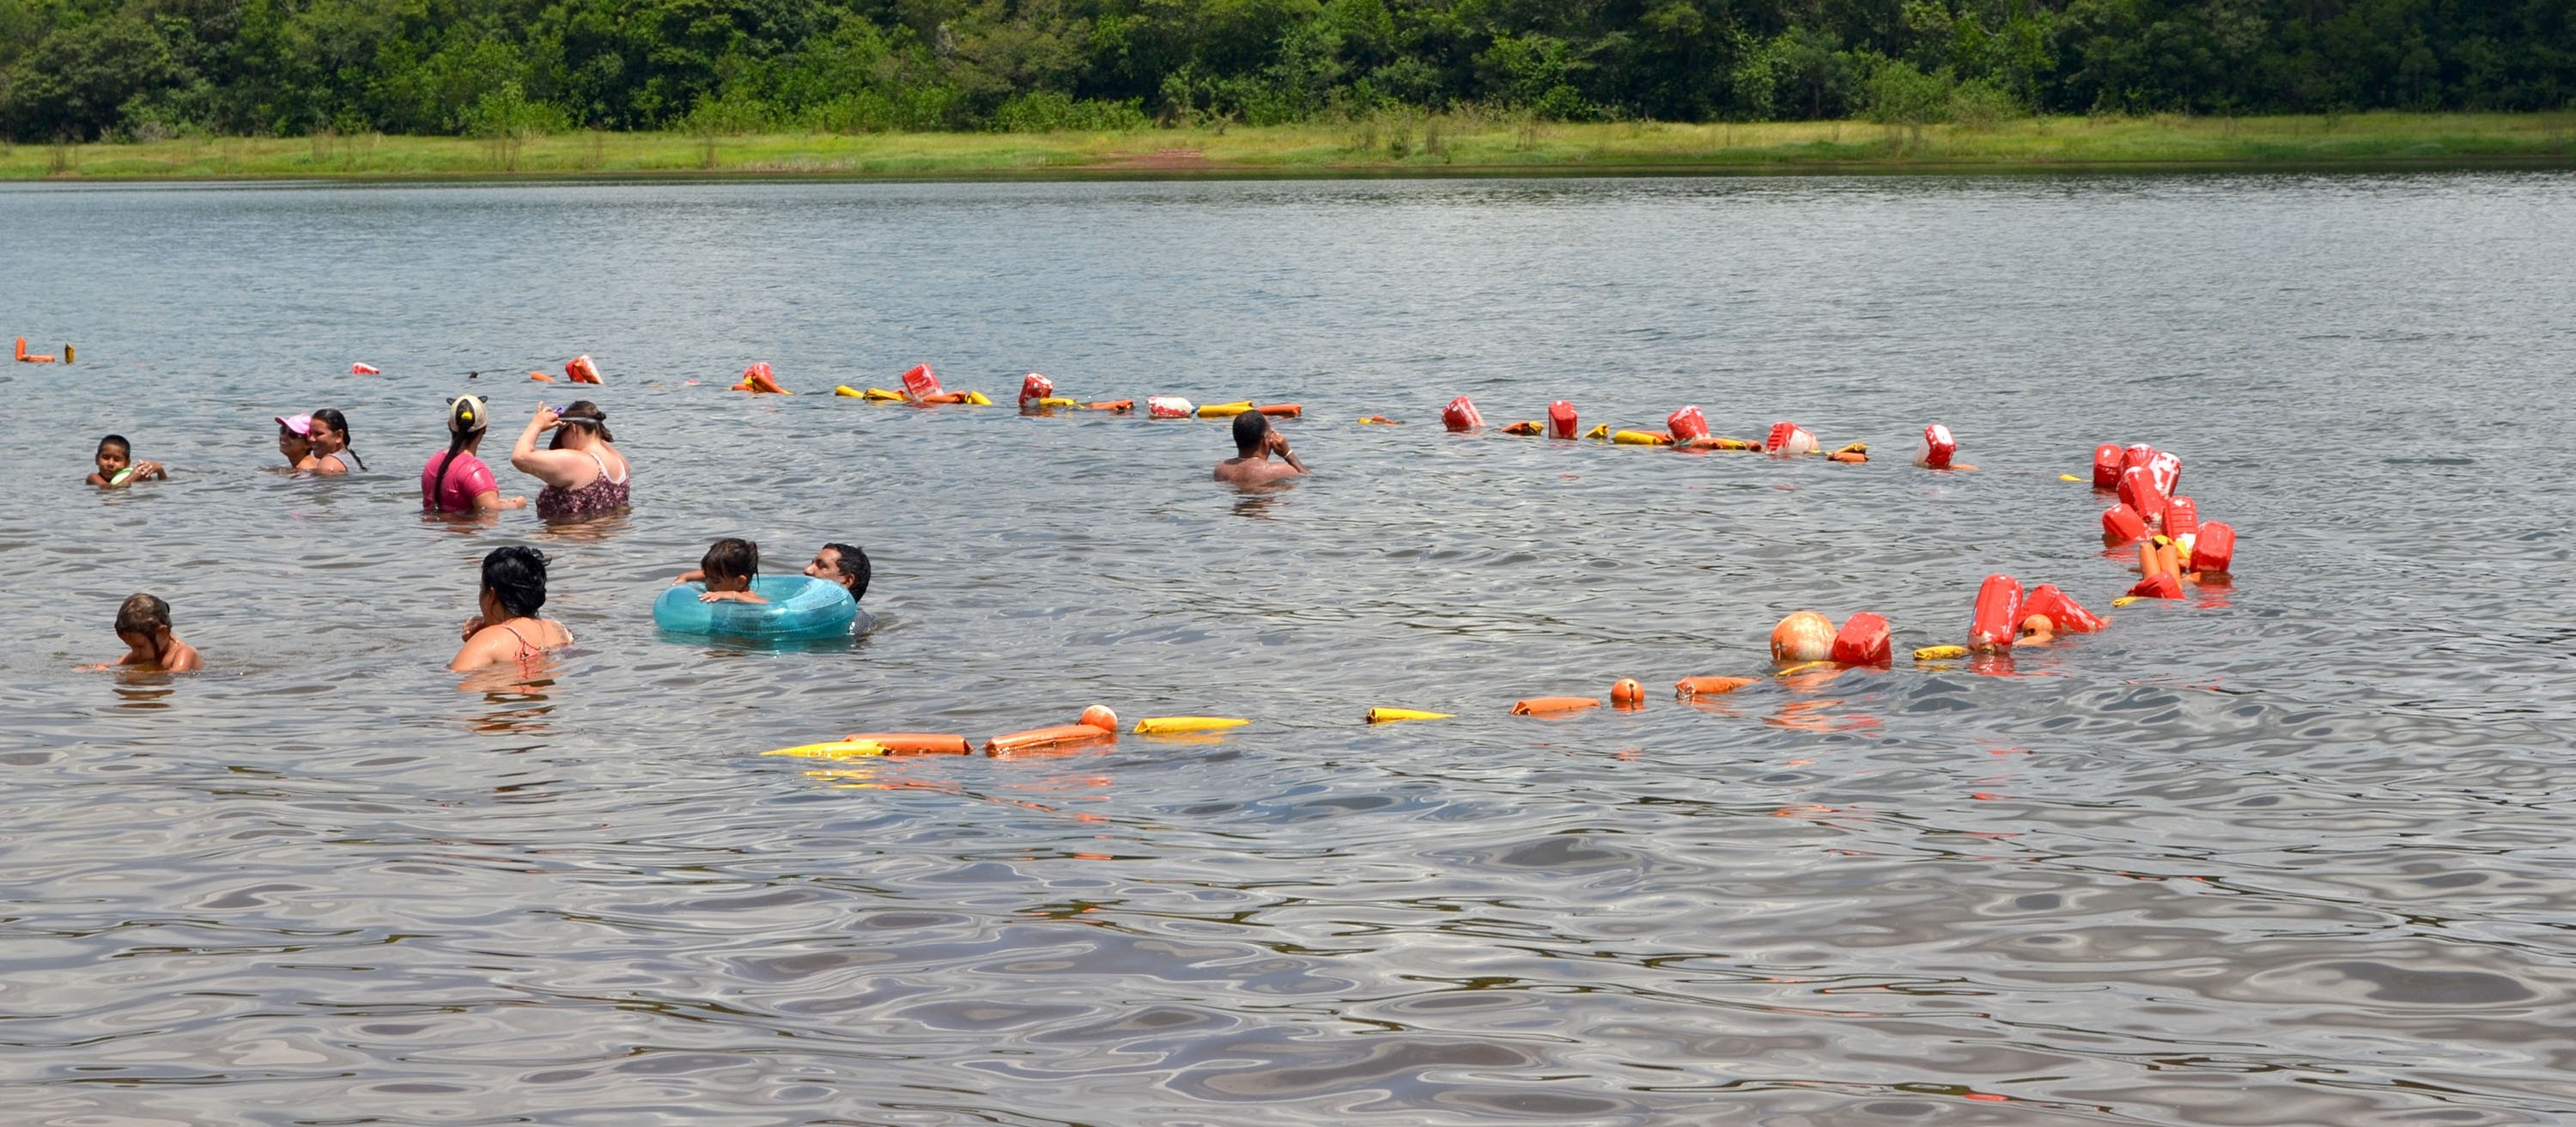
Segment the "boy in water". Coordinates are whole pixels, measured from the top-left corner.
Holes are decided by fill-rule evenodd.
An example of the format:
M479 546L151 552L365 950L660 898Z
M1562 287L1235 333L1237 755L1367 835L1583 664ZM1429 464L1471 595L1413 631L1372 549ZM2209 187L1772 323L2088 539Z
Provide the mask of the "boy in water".
M111 434L101 438L94 455L97 470L85 478L86 484L108 488L121 488L139 480L166 479L166 473L159 463L150 461L132 462L130 442L122 435Z
M769 601L749 590L751 583L758 575L759 557L756 543L737 538L725 538L714 542L702 558L700 568L706 588L700 599L709 603L727 601L760 604Z
M202 664L198 651L177 638L172 628L168 603L146 592L129 596L121 606L114 626L119 637L129 648L129 653L114 662L93 668L128 667L146 671L183 672L198 670Z

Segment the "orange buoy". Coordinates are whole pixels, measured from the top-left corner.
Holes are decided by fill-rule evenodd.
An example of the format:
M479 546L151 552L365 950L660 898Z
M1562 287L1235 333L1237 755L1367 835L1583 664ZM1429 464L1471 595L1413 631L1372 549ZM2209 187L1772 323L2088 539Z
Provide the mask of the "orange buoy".
M2171 497L2167 500L2162 522L2165 533L2179 541L2196 535L2200 528L2195 499L2188 497Z
M2147 527L2144 517L2126 503L2116 503L2104 512L2101 519L2104 541L2108 544L2120 544L2133 541L2145 535Z
M1442 411L1442 422L1450 432L1461 432L1478 429L1483 426L1483 419L1468 396L1462 395L1453 399Z
M1792 422L1782 421L1775 424L1764 441L1763 449L1767 454L1784 457L1814 454L1821 449L1820 444L1812 433Z
M2096 447L2093 465L2093 487L2098 490L2116 489L2123 459L2123 449L2118 443L2103 443Z
M2053 585L2044 584L2030 590L2023 599L2018 612L2026 623L2030 616L2045 616L2049 621L2054 633L2090 633L2101 629L2107 624Z
M589 355L583 354L566 363L564 369L565 375L570 382L597 385L605 383Z
M2021 617L2022 590L2018 581L2009 575L1995 574L1987 577L1980 586L1973 611L1969 642L1972 649L2008 649L2013 643Z
M381 370L374 366L363 363L352 363L351 368L351 373L357 375L379 375Z
M1613 705L1620 708L1627 709L1642 707L1644 700L1643 688L1639 682L1631 678L1622 678L1615 682L1611 690L1610 698Z
M1709 429L1701 409L1696 405L1688 405L1668 415L1667 421L1668 432L1675 443L1682 443L1707 436Z
M1083 405L1083 409L1090 410L1101 410L1116 413L1131 413L1135 405L1133 399L1122 399L1120 400L1091 402Z
M1866 445L1860 442L1853 442L1828 454L1828 459L1839 463L1856 464L1865 463L1869 460Z
M2127 597L2140 598L2179 599L2183 597L2183 592L2178 574L2171 572L2160 572L2139 581L2127 593Z
M1536 421L1520 421L1501 428L1502 433L1518 436L1536 436L1543 433L1542 424Z
M1598 707L1603 703L1599 698L1561 696L1527 698L1514 703L1510 715L1534 715L1573 711Z
M1293 403L1284 403L1259 406L1254 409L1257 413L1274 418L1293 418L1302 416L1302 405Z
M1830 660L1846 665L1889 665L1892 659L1889 625L1883 617L1875 613L1861 612L1853 615L1844 622L1831 643Z
M988 754L1002 755L1029 750L1098 741L1115 741L1116 731L1086 724L1055 726L999 735L989 739L984 749Z
M1094 727L1115 733L1119 725L1115 712L1104 705L1095 704L1086 708L1079 716L1077 723Z
M1732 692L1759 682L1758 678L1730 676L1693 676L1684 678L1676 683L1676 692L1678 696L1718 695Z
M1919 465L1934 469L1950 469L1957 449L1956 441L1947 427L1938 422L1926 426L1919 445L1917 461Z
M14 360L24 362L28 359L27 344L26 338L22 336L15 339Z
M1820 613L1809 610L1801 610L1787 615L1775 627L1770 636L1770 647L1774 660L1782 664L1793 664L1829 659L1833 647L1836 629L1832 621Z
M1025 375L1019 395L1019 407L1024 412L1030 410L1036 401L1053 396L1055 387L1050 379L1039 373L1031 372Z
M2235 531L2228 523L2212 521L2200 526L2192 552L2192 570L2205 574L2228 573L2236 543Z
M775 379L770 366L765 362L755 362L745 369L740 382L732 389L760 393L785 394L785 390Z
M906 393L917 401L941 394L943 390L935 374L927 364L917 364L902 375L901 382Z
M1548 409L1549 438L1568 440L1576 438L1578 431L1578 417L1575 407L1568 401L1559 400L1551 403Z
M881 733L853 733L844 737L844 742L857 743L872 743L882 746L890 753L907 754L969 754L972 749L971 741L964 735L932 733L902 732Z
M540 371L533 371L529 373L529 377L532 382L556 382L554 377Z
M2164 494L2154 486L2150 472L2145 466L2123 469L2117 488L2119 500L2151 523L2161 517L2166 499Z

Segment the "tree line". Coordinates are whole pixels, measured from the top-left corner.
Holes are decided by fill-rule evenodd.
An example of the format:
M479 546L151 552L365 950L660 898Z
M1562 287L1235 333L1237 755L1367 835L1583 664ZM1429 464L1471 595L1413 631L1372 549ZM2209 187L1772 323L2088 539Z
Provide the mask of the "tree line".
M2027 113L2167 112L2233 114L2393 109L2562 109L2576 96L2576 4L2566 0L0 0L0 131L23 142L305 133L524 134L569 130L817 131L1130 129L1153 125L1276 124L1404 110L1501 110L1542 119L1765 120L1872 116L1910 122Z

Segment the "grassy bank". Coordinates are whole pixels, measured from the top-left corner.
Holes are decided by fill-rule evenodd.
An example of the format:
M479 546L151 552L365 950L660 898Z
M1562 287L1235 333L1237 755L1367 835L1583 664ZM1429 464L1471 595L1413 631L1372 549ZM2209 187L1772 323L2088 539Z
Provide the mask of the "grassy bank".
M1389 116L1343 124L1082 134L781 134L730 136L576 133L509 141L380 135L189 139L127 144L19 145L0 148L0 180L772 176L932 178L1135 176L1451 175L1545 173L1986 170L2184 166L2576 166L2576 112L2546 114L2374 114L2249 118L2143 117L2037 117L1980 127L1940 125L1914 130L1855 122L1726 124L1568 123L1444 116Z

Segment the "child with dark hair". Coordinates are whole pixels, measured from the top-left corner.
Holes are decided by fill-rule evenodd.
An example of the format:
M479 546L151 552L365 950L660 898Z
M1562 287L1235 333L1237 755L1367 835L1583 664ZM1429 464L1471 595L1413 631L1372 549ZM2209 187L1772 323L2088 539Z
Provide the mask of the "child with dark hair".
M144 671L182 672L199 670L202 658L195 649L178 639L172 629L169 605L164 601L146 592L131 595L121 606L114 624L118 636L129 648L129 652L114 662L92 668L128 667Z
M506 546L489 552L482 562L477 614L463 625L464 642L449 668L461 672L514 660L524 666L539 660L546 652L572 645L573 637L558 621L537 617L547 598L545 557L531 546Z
M150 461L132 462L130 441L121 435L111 434L102 438L93 454L97 470L84 478L87 484L107 488L120 488L141 480L166 479L166 472L159 463Z
M737 538L725 538L714 542L702 558L699 570L706 588L699 598L704 602L730 601L759 604L769 601L750 590L752 581L758 577L759 555L755 542Z

